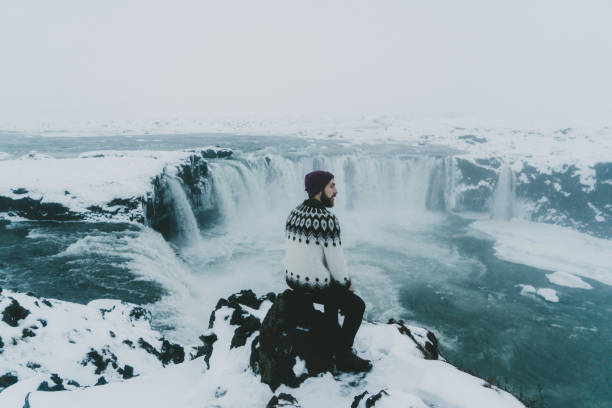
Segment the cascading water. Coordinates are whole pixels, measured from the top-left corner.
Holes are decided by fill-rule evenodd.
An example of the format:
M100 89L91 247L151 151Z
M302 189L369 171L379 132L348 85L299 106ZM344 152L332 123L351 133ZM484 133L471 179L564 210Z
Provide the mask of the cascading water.
M491 202L491 218L498 220L510 220L515 214L515 177L509 165L503 165L499 174L498 181Z
M186 195L179 180L170 176L166 176L165 179L166 183L172 202L171 206L178 231L178 238L186 244L192 244L196 242L200 239L200 235L198 225Z
M236 160L221 161L211 164L211 174L216 204L226 223L237 221L244 227L244 220L261 217L274 212L284 213L306 197L303 188L303 176L313 169L326 169L335 174L339 195L335 210L355 212L375 210L384 211L424 211L428 209L441 210L452 209L454 181L453 160L432 157L384 158L349 155L325 156L321 155L313 158L289 158L276 155L252 156L240 161Z

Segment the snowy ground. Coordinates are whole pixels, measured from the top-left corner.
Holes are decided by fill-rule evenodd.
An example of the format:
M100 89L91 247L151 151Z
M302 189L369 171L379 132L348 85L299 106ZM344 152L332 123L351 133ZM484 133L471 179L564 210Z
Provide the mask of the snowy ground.
M11 175L0 179L0 195L14 199L20 199L26 197L46 203L58 203L75 212L88 212L88 207L97 206L107 211L114 210L107 204L114 199L135 199L152 190L151 179L165 171L170 174L176 173L176 166L199 150L215 149L213 146L204 148L173 151L148 151L144 150L122 151L112 150L85 152L77 158L65 158L59 159L39 154L29 154L17 159L0 160L0 174ZM121 217L114 217L114 221L122 221Z
M4 343L0 350L0 365L2 374L10 373L22 380L36 378L34 389L45 379L51 386L56 385L48 378L56 372L64 381L63 386L68 389L79 388L72 381L81 386L93 386L100 380L101 374L108 383L125 378L123 371L127 365L133 368L132 375L139 375L162 367L160 360L139 346L141 339L157 349L161 348L160 334L150 328L151 313L135 305L115 300L99 299L83 305L52 299L46 299L26 294L4 290L0 291L0 309L4 318L0 322L0 336ZM97 358L108 359L111 363L104 370L98 371ZM18 318L10 319L11 314Z
M0 179L0 194L15 199L27 196L34 199L42 199L46 202L59 203L75 211L85 211L91 205L104 205L113 198L126 198L139 196L151 189L151 177L156 174L160 174L165 166L187 156L190 153L178 152L148 152L144 151L122 152L113 151L110 156L104 152L85 154L78 158L71 159L39 158L22 158L15 160L0 161L0 173L11 175ZM15 194L18 188L25 188L29 191L24 194Z
M249 368L250 343L257 333L252 335L245 346L229 349L235 327L229 323L233 309L224 306L217 311L213 331L217 336L208 371L202 357L163 368L157 360L137 347L133 349L120 340L144 336L156 344L145 318L135 323L126 312L130 305L112 301L95 302L85 306L51 300L52 308L46 305L36 306L34 297L5 291L2 298L3 306L13 298L32 309L32 313L15 328L9 328L4 322L0 322L4 339L20 336L21 329L44 317L48 325L37 329L38 336L25 338L5 346L2 365L19 374L22 380L0 393L0 407L21 408L27 400L29 407L118 407L145 406L149 408L161 407L264 406L274 394ZM276 392L292 393L302 407L341 406L349 407L356 396L367 390L371 395L385 389L386 394L377 402L376 407L414 407L517 408L523 406L515 397L480 379L461 371L441 360L425 360L413 341L398 331L395 325L366 323L360 328L355 347L362 356L372 359L375 368L366 375L343 374L334 377L330 373L307 379L297 390L282 385ZM60 370L63 375L87 385L94 379L91 366L83 366L81 362L88 350L87 345L107 348L117 354L119 360L133 363L138 377L103 385L53 392L36 390L42 378ZM265 301L259 310L252 310L253 315L261 319L271 304ZM26 354L31 361L39 361L42 366L32 370L24 366ZM110 365L98 374L116 378L116 371ZM417 338L424 329L410 327ZM101 309L115 306L105 317ZM73 349L69 338L77 338ZM111 328L116 337L107 336ZM54 365L60 360L64 361L60 367Z

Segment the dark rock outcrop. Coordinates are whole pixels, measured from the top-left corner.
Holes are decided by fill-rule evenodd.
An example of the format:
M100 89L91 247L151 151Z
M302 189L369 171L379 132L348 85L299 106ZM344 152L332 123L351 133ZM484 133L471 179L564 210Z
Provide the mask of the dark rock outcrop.
M298 403L297 399L290 394L285 393L281 393L277 396L273 396L270 400L266 406L266 408L294 407L301 407Z
M2 321L13 327L17 327L19 320L24 319L30 314L30 311L21 306L17 301L18 300L13 299L10 305L6 307L2 313Z
M134 371L133 367L129 365L125 365L123 368L119 368L117 371L122 375L123 379L128 379L133 377L134 375Z
M259 329L260 329L261 325L260 320L254 316L250 315L245 317L237 310L233 314L230 323L235 324L239 326L235 331L234 335L231 342L230 348L234 348L244 346L249 336Z
M185 357L185 353L183 347L178 344L171 344L167 339L162 339L162 345L159 351L152 345L140 337L138 341L140 347L149 353L154 355L161 361L164 366L172 362L175 364L183 363Z
M14 199L4 196L0 196L0 212L7 212L10 214L18 215L27 219L38 220L69 221L80 220L85 217L81 214L75 213L71 211L66 207L58 203L52 203L42 202L42 199L33 199L29 197L25 197L18 199Z
M196 352L195 354L191 354L191 358L192 360L202 356L204 356L204 360L208 368L210 368L209 360L212 354L213 348L213 344L217 341L217 337L214 333L209 335L202 335L198 338L205 344L203 346L193 347Z
M387 396L389 395L385 390L381 390L377 393L372 395L366 399L364 404L360 404L369 393L368 391L364 391L364 392L354 397L354 399L351 405L351 408L357 408L361 406L365 406L365 408L370 408L374 406L383 396Z
M0 376L0 391L14 384L18 381L18 377L15 375L9 372L10 373L5 373L4 375Z
M142 216L137 210L140 206L142 201L141 197L133 197L129 198L116 198L110 201L103 207L98 205L93 205L86 208L92 214L99 216L103 216L107 218L111 218L117 215L125 215L129 220L143 223L144 221Z
M337 328L329 324L322 313L314 309L312 302L294 291L287 290L278 297L268 312L262 324L259 336L253 341L251 349L250 365L253 371L261 375L261 381L269 385L274 391L281 383L296 388L309 376L314 376L333 369L333 357L337 335ZM293 369L298 358L304 361L307 372L296 376Z
M150 322L152 318L151 312L144 308L139 306L136 306L130 311L129 316L131 320L138 320L143 319Z
M24 328L22 331L22 337L24 338L28 337L32 337L36 336L36 333L30 328Z
M230 320L230 324L238 326L235 331L232 339L230 348L240 347L246 344L246 340L256 331L260 329L261 325L260 320L246 311L242 306L246 306L255 309L259 309L263 301L267 300L274 301L276 298L276 294L270 293L258 298L252 290L243 290L238 293L232 295L227 299L222 298L218 301L214 311L211 315L209 322L209 328L213 327L215 320L215 312L224 306L234 309Z
M168 340L163 339L162 346L158 357L164 366L172 362L175 364L178 364L183 362L185 358L185 354L184 350L182 346L178 344L171 344Z
M407 326L405 325L403 320L390 319L388 323L396 326L399 332L409 337L413 340L417 347L423 354L425 359L436 360L440 357L438 341L434 333L430 331L427 331L426 340L420 340L415 337Z
M45 381L41 382L41 383L37 389L39 391L61 391L66 390L66 389L63 384L63 379L57 374L52 374L51 379L51 381L55 384L51 387L47 381Z
M207 158L211 159L216 158L225 158L230 157L233 153L234 152L230 149L226 148L221 148L217 146L217 148L213 149L214 148L209 148L201 151L201 154L203 158Z
M117 369L117 357L111 352L107 349L102 349L101 353L92 348L87 354L85 359L81 360L81 365L85 366L90 363L96 367L95 374L101 374L107 368L109 364L113 366L113 368Z

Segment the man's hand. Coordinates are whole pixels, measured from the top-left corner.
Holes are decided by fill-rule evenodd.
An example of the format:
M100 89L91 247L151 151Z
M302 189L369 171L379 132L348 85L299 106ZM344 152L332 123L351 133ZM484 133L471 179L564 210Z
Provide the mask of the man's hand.
M355 290L355 288L352 282L351 283L351 284L348 289L350 292L354 292Z

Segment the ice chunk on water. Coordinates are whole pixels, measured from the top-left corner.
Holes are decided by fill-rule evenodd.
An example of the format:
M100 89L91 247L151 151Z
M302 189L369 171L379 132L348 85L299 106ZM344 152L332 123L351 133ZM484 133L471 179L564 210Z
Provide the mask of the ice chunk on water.
M522 288L520 294L524 296L537 295L550 302L558 302L559 298L555 290L551 288L541 288L537 289L531 285L527 285L521 284L517 286L519 286Z
M554 273L545 275L551 283L561 286L569 287L574 288L591 289L593 287L579 277L575 275L565 272L558 271Z
M559 298L555 290L550 288L541 288L537 290L536 294L541 297L550 302L559 302Z
M516 218L509 221L483 220L472 223L471 227L490 235L495 241L494 249L497 257L504 260L554 272L563 272L568 275L580 276L595 280L607 285L612 285L612 268L609 262L612 257L612 240L600 239L568 228L555 225L532 222Z

